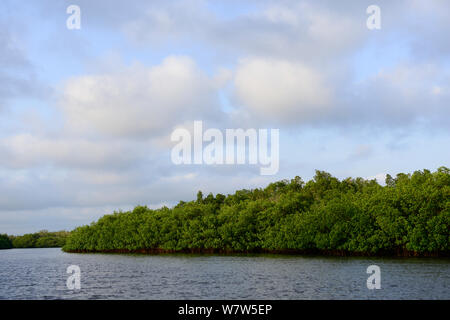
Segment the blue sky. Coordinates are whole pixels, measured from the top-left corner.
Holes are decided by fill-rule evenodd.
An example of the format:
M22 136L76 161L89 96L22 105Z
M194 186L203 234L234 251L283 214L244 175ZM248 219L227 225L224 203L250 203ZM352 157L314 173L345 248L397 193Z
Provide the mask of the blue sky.
M262 187L273 181L300 176L305 180L312 178L315 169L325 170L340 178L361 176L383 180L384 175L449 165L450 39L450 4L444 0L422 1L217 1L195 0L165 1L97 1L7 0L0 3L0 221L0 233L18 234L46 229L51 230L70 229L93 221L102 215L120 209L127 210L138 204L157 207L195 198L196 191L230 193L237 189ZM206 126L223 130L227 128L280 128L280 170L276 176L261 176L255 166L175 166L170 159L170 133L179 126L190 127L195 120L203 120ZM81 8L81 30L68 30L66 8L73 3ZM381 8L381 30L368 30L366 8L374 3Z

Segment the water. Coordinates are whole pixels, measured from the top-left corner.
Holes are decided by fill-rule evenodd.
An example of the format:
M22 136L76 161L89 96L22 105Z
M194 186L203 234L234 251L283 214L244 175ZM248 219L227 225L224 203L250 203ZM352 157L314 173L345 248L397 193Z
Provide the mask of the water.
M151 255L83 254L67 254L58 249L14 249L0 251L0 299L450 299L450 260L429 258L348 258L269 255L237 255L231 256L209 255ZM68 290L66 286L67 275L66 270L69 265L78 265L81 270L81 290ZM381 269L381 290L369 290L366 283L368 276L366 270L369 265L378 265Z

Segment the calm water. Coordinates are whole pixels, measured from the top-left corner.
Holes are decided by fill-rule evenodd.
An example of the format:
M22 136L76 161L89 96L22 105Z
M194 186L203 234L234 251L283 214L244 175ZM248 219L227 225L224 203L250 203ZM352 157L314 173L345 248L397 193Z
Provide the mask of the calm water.
M347 258L262 255L249 256L187 255L153 255L66 254L59 249L14 249L0 251L0 299L450 299L450 259L384 258ZM76 291L68 290L66 286L67 275L66 268L70 265L78 265L81 270L81 290ZM381 268L381 290L368 290L366 268L374 264Z

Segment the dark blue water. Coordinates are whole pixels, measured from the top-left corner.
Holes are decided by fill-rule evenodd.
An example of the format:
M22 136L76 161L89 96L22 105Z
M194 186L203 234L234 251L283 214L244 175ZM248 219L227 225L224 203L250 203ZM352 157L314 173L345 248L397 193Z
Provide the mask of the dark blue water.
M200 255L127 255L95 254L67 254L58 249L14 249L0 251L0 299L450 299L450 260L429 258L347 258L269 255L238 256ZM81 272L81 290L69 290L66 285L66 280L70 275L65 272L69 265L79 265ZM369 276L366 272L368 265L379 265L381 272L381 290L369 290L366 283Z

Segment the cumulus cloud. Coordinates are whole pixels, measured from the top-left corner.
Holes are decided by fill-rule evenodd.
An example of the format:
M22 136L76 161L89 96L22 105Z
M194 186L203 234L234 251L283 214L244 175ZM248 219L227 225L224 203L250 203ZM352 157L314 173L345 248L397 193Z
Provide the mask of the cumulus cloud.
M260 123L285 126L300 125L323 127L331 126L347 130L358 128L375 129L385 128L406 129L416 125L448 129L450 110L447 106L450 102L450 69L444 64L430 62L420 63L408 61L385 68L358 81L346 78L333 71L316 68L295 61L263 58L249 58L242 60L237 66L233 80L235 103L237 107L235 111L236 120L243 119L249 123ZM349 76L348 72L343 75Z
M219 117L220 110L215 93L214 80L210 78L200 70L191 58L180 56L172 56L167 58L159 65L148 67L138 64L105 74L81 76L70 79L65 86L61 103L66 119L72 130L84 132L92 131L111 136L124 137L128 136L144 138L162 134L168 134L172 127L187 118L193 120L197 117L208 118Z
M48 166L48 165L66 168L113 168L117 169L129 167L145 155L151 154L151 150L145 150L140 143L134 143L130 142L126 143L120 141L88 140L80 138L62 137L49 137L27 134L19 134L0 139L0 150L4 156L0 160L0 164L4 167L16 169L24 169L33 167Z
M450 114L448 106L450 99L448 88L450 84L450 70L431 63L423 64L417 64L405 63L386 70L382 70L377 74L364 80L355 86L352 107L346 111L350 114L346 117L360 124L366 123L380 125L400 127L418 123L428 125L433 124L445 127Z
M42 97L48 89L39 82L34 71L34 67L27 57L20 39L23 35L19 32L13 30L11 25L2 20L0 15L0 111L8 106L7 102L14 97Z
M245 59L238 65L234 82L237 97L242 106L256 117L268 119L273 122L292 123L301 123L319 118L328 113L331 107L332 93L319 72L299 63L295 63L279 60L256 58L254 59Z
M313 3L305 1L265 1L263 6L258 6L254 3L247 4L255 9L249 12L245 10L239 11L230 17L225 18L211 10L213 3L208 1L197 1L187 0L172 2L158 2L149 4L139 12L131 15L129 19L121 22L121 30L134 44L153 46L160 46L166 43L187 43L194 41L200 44L214 47L223 52L225 57L229 54L234 55L256 55L262 52L267 56L282 58L301 58L310 61L317 61L326 57L344 54L356 46L364 35L364 30L361 26L364 19L363 14L361 20L353 18L356 10L364 13L365 8L361 6L347 10L340 10L334 2L325 4L318 2Z

